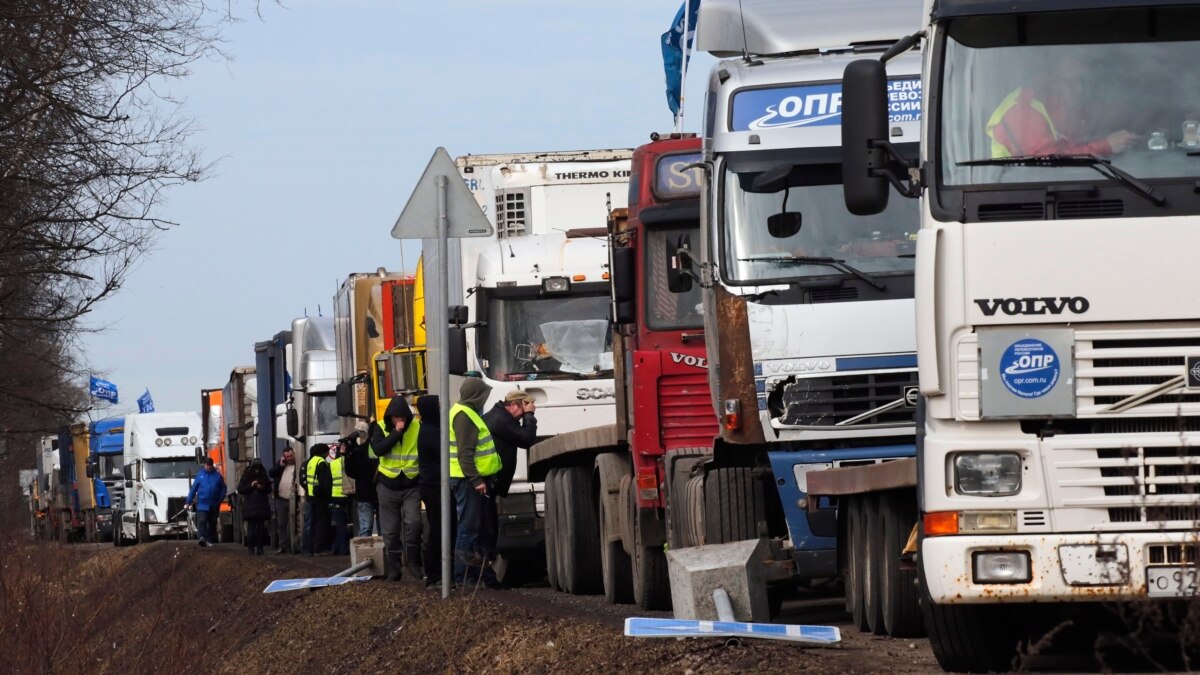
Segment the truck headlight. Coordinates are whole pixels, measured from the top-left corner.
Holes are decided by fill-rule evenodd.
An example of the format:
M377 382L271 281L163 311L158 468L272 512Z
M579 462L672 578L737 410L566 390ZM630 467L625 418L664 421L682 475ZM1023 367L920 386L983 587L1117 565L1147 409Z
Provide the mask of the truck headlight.
M570 280L565 277L548 277L543 279L542 284L542 288L543 292L548 294L565 293L570 290Z
M1025 551L989 551L973 553L973 582L978 583L1028 583L1031 579L1031 573L1030 554Z
M956 455L954 459L956 492L964 495L981 496L1005 496L1017 494L1021 487L1022 462L1018 453L967 453Z

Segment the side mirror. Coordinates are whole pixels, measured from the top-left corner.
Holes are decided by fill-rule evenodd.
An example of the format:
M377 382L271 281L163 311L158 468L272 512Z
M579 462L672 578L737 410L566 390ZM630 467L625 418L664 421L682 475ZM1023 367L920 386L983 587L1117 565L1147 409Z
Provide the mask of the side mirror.
M203 448L197 447L195 450L195 456L197 464L203 464L206 455Z
M799 212L785 212L768 216L767 223L768 231L771 236L775 238L785 239L797 235L801 229L802 223L802 214Z
M848 210L855 215L870 215L882 212L887 206L889 194L889 182L881 170L886 167L888 157L884 148L878 146L877 142L887 141L887 113L886 70L883 62L873 59L861 59L848 64L843 75L842 146L844 199Z
M226 431L226 453L231 460L240 461L240 429L235 425L228 425Z
M134 484L133 480L128 479L124 481L124 486L127 488L133 488Z
M611 257L610 261L612 284L613 310L612 321L616 324L626 324L633 323L636 318L635 302L636 292L636 253L634 249L626 247L611 248Z
M455 326L449 329L449 339L446 352L446 359L449 373L453 375L465 375L468 369L467 360L467 353L466 328Z
M448 314L447 314L449 323L453 325L461 325L469 322L469 308L464 305L455 305L448 308Z
M95 469L93 465L87 464L85 469L85 473L86 477L90 479L95 477Z
M294 438L300 438L300 433L299 416L298 411L294 408L288 408L286 415L286 428L288 435Z
M672 247L672 242L667 241L666 264L668 290L673 293L684 293L690 291L693 285L693 261L691 253L691 247L690 236L685 234L679 236Z
M338 384L335 389L336 407L336 412L339 417L349 417L355 415L354 398L354 391L353 384L349 381Z

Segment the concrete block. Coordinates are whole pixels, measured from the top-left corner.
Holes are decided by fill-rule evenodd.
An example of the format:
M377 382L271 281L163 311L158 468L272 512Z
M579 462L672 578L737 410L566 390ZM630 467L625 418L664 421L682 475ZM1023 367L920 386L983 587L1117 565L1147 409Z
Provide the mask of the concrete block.
M353 537L349 543L351 560L351 567L365 560L370 560L373 564L369 570L357 574L365 576L369 573L372 576L382 576L384 572L384 555L385 549L383 538L379 536Z
M667 551L674 615L676 619L718 620L718 613L713 598L713 590L721 586L728 593L736 619L745 622L769 622L769 611L766 582L761 561L769 557L769 544L764 538L724 544L715 544Z

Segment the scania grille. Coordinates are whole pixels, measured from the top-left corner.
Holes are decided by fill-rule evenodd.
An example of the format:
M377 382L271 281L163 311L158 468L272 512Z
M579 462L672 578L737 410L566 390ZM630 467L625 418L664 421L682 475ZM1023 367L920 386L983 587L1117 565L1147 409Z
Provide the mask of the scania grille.
M1165 528L1186 529L1194 527L1200 519L1200 447L1191 447L1178 437L1135 446L1088 449L1081 447L1051 447L1050 454L1055 502L1061 508L1075 512L1075 516L1063 515L1082 529L1108 529L1141 525L1145 528ZM1107 524L1095 513L1107 513ZM1084 510L1089 510L1094 515L1089 518Z
M768 406L771 416L783 424L793 426L832 426L843 424L856 426L879 425L910 425L914 423L914 408L904 406L905 389L917 385L917 373L913 371L864 374L860 373L808 378L793 378L777 384L768 397Z
M659 427L661 444L665 448L679 448L697 446L710 446L718 433L717 422L712 406L706 372L696 374L678 375L662 375L658 381Z

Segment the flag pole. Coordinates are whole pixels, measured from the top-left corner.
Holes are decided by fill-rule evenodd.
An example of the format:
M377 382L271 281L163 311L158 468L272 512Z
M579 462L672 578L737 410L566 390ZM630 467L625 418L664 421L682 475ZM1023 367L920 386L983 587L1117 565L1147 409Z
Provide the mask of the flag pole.
M688 38L690 27L689 25L691 0L685 0L684 5L684 15L683 32L681 38L682 58L679 93L679 107L675 117L675 126L674 131L681 134L684 112L684 105L687 71L689 56L689 42Z

